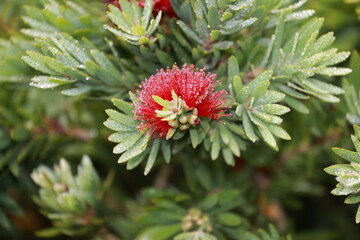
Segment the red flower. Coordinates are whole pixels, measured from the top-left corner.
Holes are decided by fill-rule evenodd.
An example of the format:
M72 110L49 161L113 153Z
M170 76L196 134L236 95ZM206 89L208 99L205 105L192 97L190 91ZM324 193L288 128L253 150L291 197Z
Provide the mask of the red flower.
M163 13L167 13L169 17L176 17L176 15L174 11L171 6L170 0L153 0L153 14L156 15L159 11L163 11ZM108 5L111 4L116 6L116 7L120 8L120 5L118 0L103 0L107 6ZM143 1L137 1L138 5L142 7L144 7L145 2Z
M176 65L171 69L161 69L154 75L144 81L140 86L141 90L137 92L137 101L134 101L134 112L137 120L141 122L138 128L146 130L157 137L164 137L168 139L174 134L177 129L184 131L189 128L198 125L201 117L212 119L218 119L224 115L225 106L225 102L226 90L214 91L215 84L214 81L216 74L206 74L203 68L194 70L193 64L189 66L185 64L180 70Z

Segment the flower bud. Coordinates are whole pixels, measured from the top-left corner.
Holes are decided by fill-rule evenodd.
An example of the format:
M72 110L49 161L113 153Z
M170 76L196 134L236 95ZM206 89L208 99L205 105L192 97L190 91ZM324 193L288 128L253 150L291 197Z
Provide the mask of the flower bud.
M180 130L184 131L188 129L189 129L190 125L188 124L183 124L185 125L181 124L179 127Z
M188 118L184 115L183 115L179 118L179 122L182 124L186 124L188 120Z
M198 125L200 121L199 120L198 116L194 114L191 114L188 118L188 122L192 125Z
M172 120L168 122L169 126L174 127L172 128L177 128L179 124L177 120Z

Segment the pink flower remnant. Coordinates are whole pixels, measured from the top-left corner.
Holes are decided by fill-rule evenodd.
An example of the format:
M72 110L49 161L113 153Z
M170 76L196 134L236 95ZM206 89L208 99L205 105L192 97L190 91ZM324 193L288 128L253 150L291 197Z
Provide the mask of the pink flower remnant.
M172 8L170 1L171 0L153 0L153 14L155 15L160 11L167 14L170 17L176 17L176 14ZM106 5L112 4L121 9L121 7L118 0L103 0ZM145 3L144 1L137 1L138 5L142 7L144 7Z
M134 101L134 112L136 119L142 123L137 128L146 130L149 134L167 139L171 138L177 129L183 131L200 124L201 118L216 119L229 114L223 113L227 107L225 103L227 102L225 98L227 94L226 90L218 91L214 91L216 74L206 74L204 69L194 69L194 66L185 64L181 69L174 65L172 69L160 69L156 74L151 76L140 85L141 90L137 91L137 101Z

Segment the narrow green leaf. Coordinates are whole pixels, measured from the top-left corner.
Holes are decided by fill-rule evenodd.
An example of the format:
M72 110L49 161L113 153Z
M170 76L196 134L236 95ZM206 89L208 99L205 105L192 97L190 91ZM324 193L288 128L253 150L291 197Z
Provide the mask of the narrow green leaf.
M274 124L278 125L282 123L283 120L280 117L273 115L262 112L256 111L257 110L253 111L252 110L252 114L258 118L264 121L265 122Z
M268 124L267 126L270 131L276 136L282 139L287 140L291 140L291 138L289 134L282 128L279 126L271 124Z
M200 45L203 45L204 43L194 31L190 28L183 22L179 20L178 19L177 23L181 29L182 29L185 34L185 35L189 37L189 39L193 40L195 42Z
M231 166L234 166L235 164L234 156L233 155L230 149L228 148L223 148L222 150L222 154L226 163Z
M148 153L148 149L146 150L137 156L133 158L130 159L127 163L126 168L127 170L131 170L137 167L143 160L147 155Z
M278 150L278 147L275 139L273 135L267 127L263 126L258 126L259 131L265 142L269 144L273 149Z
M0 209L0 226L6 229L6 230L10 230L11 228L11 224L8 218L6 217L8 216L4 213L2 209Z
M146 165L144 173L144 175L147 175L150 171L152 168L154 164L159 150L160 144L160 140L156 139L158 140L154 140L152 146L148 159Z
M213 6L209 8L208 15L208 23L210 27L210 30L215 30L219 28L220 22L220 13L218 9L214 6Z
M280 64L280 55L281 57L280 51L283 41L284 30L285 28L285 19L286 15L285 13L281 13L278 19L277 26L275 32L275 39L273 45L271 56L271 63L275 65L275 66L279 66Z
M238 62L235 56L231 56L228 60L228 81L231 82L232 82L235 76L239 75L239 69ZM240 91L241 87L241 84L239 88L239 85L237 81L237 85L235 89Z
M355 204L360 202L360 195L358 192L357 194L353 194L348 196L345 201L346 204Z
M138 156L140 154L145 151L147 145L149 140L150 140L150 136L148 135L143 135L136 143L129 148L126 152L122 154L118 160L118 163L122 163L127 161L134 157Z
M115 106L126 114L132 116L133 114L133 110L134 110L133 106L129 103L124 101L125 100L114 98L111 99L112 102Z
M115 131L126 132L132 132L134 131L134 127L132 127L125 125L119 123L109 118L110 119L107 119L104 123L105 126L110 129Z
M62 233L62 229L61 228L57 228L53 227L55 228L48 228L41 230L35 232L35 235L39 237L43 237L48 238L57 236L61 234Z
M233 213L227 212L223 212L225 213L222 213L217 216L217 220L218 220L220 224L222 224L226 226L235 227L240 225L242 221L240 217L237 215Z
M126 137L118 144L114 147L113 152L114 154L118 154L122 153L126 151L136 143L143 135L140 133L135 132L135 133L132 134Z
M157 226L149 228L148 228L139 235L136 239L137 240L167 240L172 238L177 233L181 231L181 224L179 223L170 225L162 226Z
M91 91L92 88L90 86L84 85L79 85L79 86L74 88L61 91L62 94L69 96L76 96L84 94L90 91Z
M218 158L220 151L221 147L220 149L220 142L219 135L218 131L214 131L212 135L213 136L213 140L211 146L211 158L212 160L216 160Z
M199 143L198 133L196 129L194 128L190 128L190 137L193 148L195 149L196 147Z
M162 153L166 163L169 163L171 159L171 148L169 142L165 141L162 141L161 144Z
M248 116L247 117L247 113L244 113L242 116L242 120L244 127L245 132L248 138L253 142L255 142L257 139L256 135L251 122Z
M309 109L301 102L298 100L288 96L286 96L285 100L284 98L285 103L286 103L292 108L298 111L299 112L306 114L310 113L309 112Z
M336 148L332 148L332 149L337 155L346 160L350 162L360 163L360 157L358 153L353 151L350 151L345 149L334 147Z
M130 116L126 115L123 114L117 111L110 109L106 109L105 111L110 118L120 123L125 125L130 126L136 127L137 125L136 121L133 120Z
M111 134L108 138L108 140L112 142L119 143L125 138L137 132L137 130L136 130L132 132L118 132Z
M355 220L357 224L360 223L360 205L357 210L357 211L356 215Z

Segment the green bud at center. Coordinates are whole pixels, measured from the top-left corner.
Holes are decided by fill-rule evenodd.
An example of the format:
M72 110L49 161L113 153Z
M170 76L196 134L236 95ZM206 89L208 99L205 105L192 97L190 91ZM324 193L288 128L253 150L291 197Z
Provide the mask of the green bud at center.
M164 108L160 110L155 110L157 118L158 116L163 121L167 121L171 128L166 135L166 139L170 139L174 134L177 129L184 131L188 129L192 126L196 126L201 122L198 116L198 112L196 108L189 108L183 100L177 96L174 90L172 90L172 101L165 100L155 95L152 96L153 100Z

